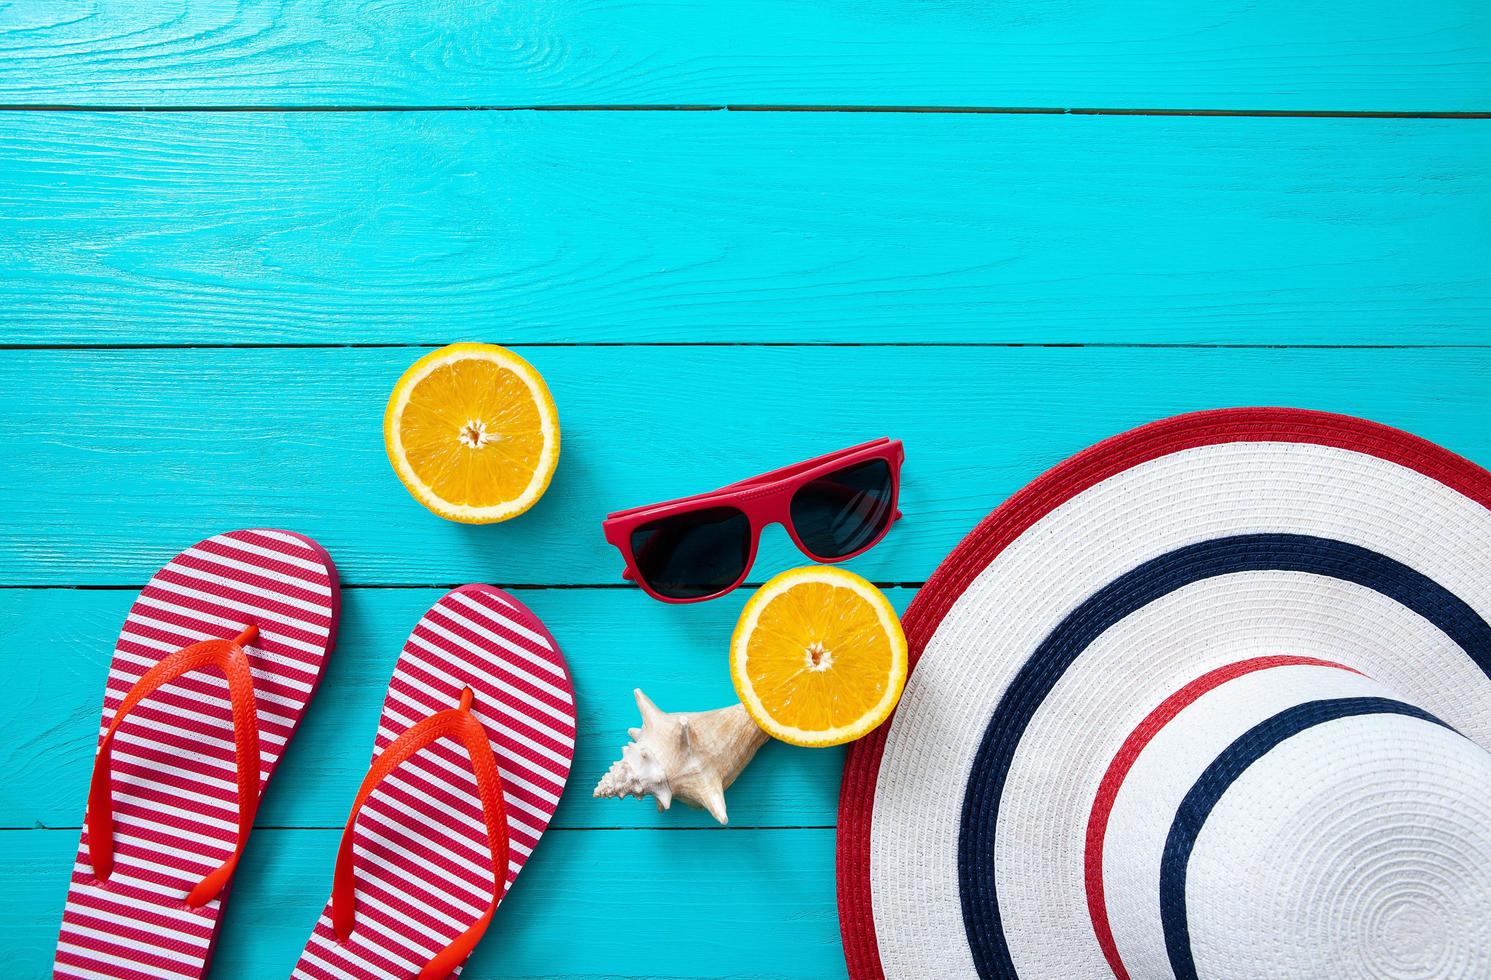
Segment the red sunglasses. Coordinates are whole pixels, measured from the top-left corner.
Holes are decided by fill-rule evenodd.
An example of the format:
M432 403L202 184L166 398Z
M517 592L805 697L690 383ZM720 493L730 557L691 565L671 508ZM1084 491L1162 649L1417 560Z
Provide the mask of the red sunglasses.
M762 530L773 522L783 525L800 551L817 561L829 563L850 559L877 544L901 514L897 508L900 470L904 455L901 441L883 438L740 481L712 492L612 513L603 521L606 540L620 550L627 563L622 577L637 582L646 592L661 601L679 603L701 601L724 595L741 585L753 564Z

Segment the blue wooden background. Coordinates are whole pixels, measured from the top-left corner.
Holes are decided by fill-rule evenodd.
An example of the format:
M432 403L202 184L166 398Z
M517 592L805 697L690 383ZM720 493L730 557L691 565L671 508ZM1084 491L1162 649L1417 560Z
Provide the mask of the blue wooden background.
M1482 0L1147 0L1118 4L1081 0L482 0L175 0L14 0L0 5L0 850L0 963L12 977L46 973L77 836L109 649L134 590L176 549L214 530L271 523L311 533L330 549L345 576L344 632L324 687L268 796L226 920L217 977L285 976L325 896L340 822L365 766L385 681L404 634L442 588L476 579L519 589L568 650L579 691L582 732L570 793L466 976L826 978L842 974L832 876L839 753L771 745L729 794L732 825L588 795L632 724L631 686L642 685L666 708L709 708L732 700L724 652L745 591L709 604L667 608L622 585L598 527L606 510L689 492L882 433L906 440L905 524L855 565L902 606L977 518L1046 467L1099 438L1165 414L1230 404L1288 404L1356 413L1416 432L1491 464L1491 7ZM551 492L532 512L506 526L471 528L442 523L407 498L382 456L380 414L393 380L424 350L461 338L513 344L548 377L561 412L565 449ZM757 561L756 580L802 560L773 532Z

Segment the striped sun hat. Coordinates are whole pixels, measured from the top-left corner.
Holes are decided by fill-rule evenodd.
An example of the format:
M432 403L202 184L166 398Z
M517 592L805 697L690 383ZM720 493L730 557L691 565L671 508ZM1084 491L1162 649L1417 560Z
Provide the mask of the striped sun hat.
M1491 978L1491 483L1491 473L1407 433L1353 418L1298 410L1236 409L1174 417L1108 440L1055 467L996 510L942 564L904 617L914 668L895 716L849 753L840 803L839 902L851 976L1081 978Z

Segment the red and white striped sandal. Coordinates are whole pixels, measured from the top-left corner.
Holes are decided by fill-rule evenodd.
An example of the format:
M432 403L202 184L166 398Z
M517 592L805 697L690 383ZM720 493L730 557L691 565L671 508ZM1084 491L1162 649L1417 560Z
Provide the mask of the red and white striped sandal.
M331 894L293 974L311 980L442 978L458 973L553 816L572 765L576 728L573 688L565 660L552 637L533 613L503 591L484 585L466 585L443 596L418 622L395 665L379 726L372 765L354 801L338 851Z
M183 551L152 577L130 608L110 665L88 805L53 964L56 977L198 978L207 970L229 882L249 835L261 794L313 695L334 640L339 614L338 578L327 552L308 538L281 530L252 529L213 536Z

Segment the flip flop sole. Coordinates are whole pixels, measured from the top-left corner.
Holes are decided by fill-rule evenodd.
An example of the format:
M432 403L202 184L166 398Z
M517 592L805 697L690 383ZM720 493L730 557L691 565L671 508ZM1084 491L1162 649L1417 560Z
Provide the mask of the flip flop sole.
M207 970L226 893L197 909L187 907L184 897L198 881L230 855L236 845L238 810L232 716L226 681L214 671L196 671L158 689L129 714L115 735L112 770L115 868L107 882L96 877L89 855L87 829L82 832L54 960L54 977L200 978ZM114 652L105 691L100 740L127 693L151 666L178 649L205 639L232 638L250 623L259 626L258 638L244 649L252 670L260 750L261 796L314 692L336 635L340 609L338 577L329 555L311 539L282 530L252 529L218 534L186 549L155 574L131 606Z
M457 706L464 686L474 690L473 714L485 729L497 759L507 812L510 853L502 893L513 883L550 822L568 777L577 733L573 686L560 648L534 614L508 594L488 586L468 584L445 595L419 620L395 665L378 730L373 759L409 727L434 713ZM416 977L427 961L480 917L497 889L477 787L464 749L445 738L418 752L384 779L366 801L354 830L355 928L344 944L332 930L329 903L322 913L293 974L297 978L379 980Z

